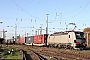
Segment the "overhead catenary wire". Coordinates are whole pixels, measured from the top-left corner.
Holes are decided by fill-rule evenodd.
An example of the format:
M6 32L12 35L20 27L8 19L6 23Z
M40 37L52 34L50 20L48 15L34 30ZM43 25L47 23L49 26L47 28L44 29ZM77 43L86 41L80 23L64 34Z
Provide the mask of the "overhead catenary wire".
M63 17L62 13L63 15L63 11L59 13L56 12L55 21L56 20L57 21L56 17L57 18L58 16L60 20L59 19L61 25L61 21L65 20L66 21L65 17L64 19ZM74 0L69 2L67 1L66 5L65 3L64 6L66 6L66 12L67 10L67 6L73 2L76 0ZM65 8L63 7L61 6L61 8ZM57 1L57 3L58 3L58 2ZM56 5L56 7L57 7L57 6ZM59 6L59 8L60 8L60 7ZM55 10L56 10L56 9L55 8ZM66 22L65 23L66 25Z
M63 16L64 17L69 14L70 12L71 13L78 10L78 9L82 9L73 16L71 16L71 18L75 18L77 16L83 11L84 11L86 7L90 4L90 0L89 2L85 2L82 4L76 9L74 9L74 10L69 12L69 13L65 14L62 16L62 20L64 19ZM56 13L56 17L59 16L61 18L59 14L58 16ZM70 18L69 18L65 20L70 20ZM62 13L63 13L63 12L62 11ZM61 25L61 22L60 23ZM61 20L61 19L60 19L60 20Z
M55 22L58 22L61 21L60 24L63 23L63 21L65 21L65 20L70 20L73 19L78 16L78 15L81 14L82 12L85 11L87 5L88 6L89 5L89 1L83 3L80 3L79 5L77 5L71 8L71 9L68 9L67 8L62 12L61 10L60 10L60 13L62 13L62 16L61 15L59 15L58 11L57 11L59 7L57 7L56 11L58 16L57 17L59 17L59 19L54 20L54 19L51 20L51 19L48 20L52 21L53 25L55 24ZM39 23L40 21L44 21L45 19L44 20L41 20L41 19L37 20L37 17L34 16L33 18L30 13L28 14L27 10L26 12L24 11L25 13L27 12L28 15L30 14L31 17L30 19L25 19L22 17L22 19L23 21L22 22L24 22L25 20L29 20L30 24L33 26L31 23L41 24ZM60 9L62 9L64 7L65 8L65 7L68 7L69 4L72 4L70 3L72 1L74 2L75 0L72 0L70 2L69 1L66 3L66 5L64 4L64 6L61 5L62 7ZM77 12L71 16L67 18L65 16L67 16L68 14L70 14L76 11L76 10ZM20 6L19 8L22 10L22 9L24 9L24 8L22 8L22 6L19 5L18 6L16 5L17 7ZM33 5L31 7L33 6L33 7L36 7L36 5L38 5L39 3L37 3L37 4ZM64 14L63 12L65 12L67 10L67 12ZM59 0L57 0L58 2L57 3L59 3ZM49 4L47 4L48 5L50 4L51 5L51 2ZM48 8L44 10L47 10ZM8 18L8 19L11 19L11 18ZM21 18L18 18L18 19L21 19ZM85 14L84 16L87 15ZM82 24L84 25L85 23ZM86 10L86 12L88 11ZM67 15L64 15L67 14ZM16 19L16 18L13 18ZM57 5L58 6L58 4ZM62 18L60 19L60 18ZM64 18L66 18L64 19ZM86 20L84 19L84 20ZM84 3L85 3L85 4ZM21 8L20 7L21 7ZM54 8L53 9L54 9ZM75 9L75 10L74 9ZM70 11L69 11L70 10ZM78 10L78 11L77 11ZM89 10L88 10L89 11ZM53 13L53 12L52 12ZM6 18L6 17L5 17ZM89 20L88 20L89 21ZM27 22L28 23L28 22ZM68 23L68 22L67 22ZM35 27L35 26L34 27Z
M73 18L80 14L87 6L89 4L85 4L87 5L76 14L71 18ZM81 8L81 7L80 6L80 8ZM86 27L86 24L85 25ZM83 24L83 26L84 26L84 25Z
M90 4L90 1L88 1L88 3L86 2L82 4L80 5L82 6L77 6L79 7L69 12L62 16L65 16L69 14L75 12L73 11L77 11L77 10L82 8L84 6L86 7L89 3ZM75 7L74 6L74 8L75 8ZM84 7L84 9L85 9L85 8ZM83 4L84 4L84 5L83 5Z
M30 15L31 17L36 18L36 19L45 20L45 19L38 18L32 15L20 6L20 5L17 4L14 0L12 0L17 5L17 7L19 7L22 10L27 13L27 14ZM41 2L38 3L39 5ZM43 1L42 1L43 2ZM36 4L37 5L37 4Z
M79 8L75 8L72 12L70 11L71 14L73 12L78 10L79 9L81 10L79 11L73 16L70 18L75 18L77 16L83 11L84 11L86 7L90 4L90 0L89 2L85 2L82 4L80 4L82 5L77 7ZM69 13L66 14L62 16L59 14L58 16L56 12L56 17L58 17L59 15L60 20L65 19L62 17L65 16L68 14L69 14ZM69 20L71 19L67 19L65 20ZM63 13L63 12L62 11L62 13ZM61 19L61 18L62 18L63 19ZM57 21L57 20L56 19L56 21ZM85 25L86 27L86 24Z
M86 2L83 3L79 5L81 6L75 6L79 8L74 9L73 8L74 8L76 7L71 8L73 9L72 11L69 10L71 9L67 10L67 12L66 14L63 14L62 18L69 14L75 12L73 11L77 11L77 10L82 8L84 6L88 6L89 3L90 5L90 1ZM82 11L79 12L75 15L73 17L77 16L78 15L80 15L78 14ZM61 15L56 15L56 17L59 16ZM62 13L65 12L65 11L62 11ZM83 11L85 9L84 7ZM70 11L69 13L68 11ZM58 14L58 13L57 12L57 14ZM67 20L68 20L68 19L67 18ZM71 18L72 18L72 17L71 17Z

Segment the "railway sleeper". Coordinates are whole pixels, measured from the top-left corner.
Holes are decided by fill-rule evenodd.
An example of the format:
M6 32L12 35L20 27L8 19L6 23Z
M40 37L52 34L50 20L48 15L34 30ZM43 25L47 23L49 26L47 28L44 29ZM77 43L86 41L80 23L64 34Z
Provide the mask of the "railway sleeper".
M41 55L33 51L33 53L37 55L38 56L40 60L48 60Z

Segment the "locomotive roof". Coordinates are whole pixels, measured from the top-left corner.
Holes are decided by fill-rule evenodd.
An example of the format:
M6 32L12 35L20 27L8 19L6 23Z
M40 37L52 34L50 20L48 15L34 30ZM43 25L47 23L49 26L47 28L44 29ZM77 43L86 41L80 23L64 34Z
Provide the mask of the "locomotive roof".
M78 33L82 31L67 31L63 32L56 32L50 35L53 36L64 35L68 34L69 32L73 32Z
M64 31L67 32L82 32L80 31Z
M58 32L60 33L55 33L50 35L53 36L64 35L69 34L65 32Z
M80 31L66 31L62 32L56 32L52 34L60 34L64 33L75 32L82 32Z

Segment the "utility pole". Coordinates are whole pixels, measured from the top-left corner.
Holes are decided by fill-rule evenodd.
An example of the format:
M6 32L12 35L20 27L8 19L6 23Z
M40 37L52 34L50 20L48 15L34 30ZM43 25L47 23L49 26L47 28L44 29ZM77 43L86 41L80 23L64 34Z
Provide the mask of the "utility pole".
M46 24L47 24L46 30L46 34L48 34L48 15L50 14L46 14L47 16Z
M38 31L38 36L39 34L39 29L37 29Z
M88 36L89 32L86 32L87 36L87 47L88 45Z
M41 27L40 34L42 34L42 26L41 25L40 29Z
M40 34L42 34L42 30L45 30L41 28L43 27L42 26L44 25L40 24L41 25L40 30Z
M3 28L3 37L5 40L5 32Z
M5 41L6 38L5 32L8 32L3 29L3 38ZM6 42L4 41L3 41L4 44Z
M46 34L48 34L48 15L50 14L46 14L47 16L46 24L47 24L46 30ZM47 40L46 38L45 44L47 47Z
M37 34L37 29L36 31L36 36Z
M28 36L29 32L28 34L27 32L27 38Z
M25 38L26 36L26 30L25 32Z
M15 42L17 38L17 25L15 21L15 34L14 45L15 43ZM16 20L17 22L17 17Z
M68 29L68 25L66 25L66 33Z
M17 32L17 26L15 22L15 40L16 42Z

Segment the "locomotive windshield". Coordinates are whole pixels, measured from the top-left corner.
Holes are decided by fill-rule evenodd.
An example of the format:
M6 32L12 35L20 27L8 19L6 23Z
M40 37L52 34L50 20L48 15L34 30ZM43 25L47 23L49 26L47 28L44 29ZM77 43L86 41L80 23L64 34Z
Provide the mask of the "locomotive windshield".
M76 32L75 31L76 39L85 39L84 34L83 32Z

